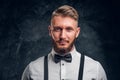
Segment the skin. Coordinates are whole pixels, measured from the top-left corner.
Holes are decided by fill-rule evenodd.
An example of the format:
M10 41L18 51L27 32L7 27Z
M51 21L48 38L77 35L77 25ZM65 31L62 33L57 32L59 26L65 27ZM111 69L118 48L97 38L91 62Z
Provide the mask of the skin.
M77 20L76 22L73 18L69 17L65 16L67 17L59 16L54 16L51 21L51 25L49 27L49 35L52 37L54 50L58 53L63 54L70 52L73 48L74 42L75 40L78 36L80 32L80 27L76 26L78 25Z

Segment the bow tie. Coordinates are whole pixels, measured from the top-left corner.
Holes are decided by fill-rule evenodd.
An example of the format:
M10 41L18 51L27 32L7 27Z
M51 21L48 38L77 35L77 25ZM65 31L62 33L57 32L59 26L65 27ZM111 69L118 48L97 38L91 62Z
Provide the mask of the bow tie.
M56 55L55 53L54 58L55 63L57 63L61 61L61 60L65 60L67 62L71 62L72 61L72 57L71 54L68 54L64 56L61 56L57 54Z

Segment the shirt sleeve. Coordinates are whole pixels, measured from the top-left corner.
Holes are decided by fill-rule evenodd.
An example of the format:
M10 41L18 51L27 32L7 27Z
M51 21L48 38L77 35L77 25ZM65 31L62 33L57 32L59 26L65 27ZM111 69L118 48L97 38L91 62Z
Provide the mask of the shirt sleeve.
M29 64L25 69L22 75L22 76L21 80L30 80L30 75Z
M98 79L96 80L107 80L107 77L105 71L100 63L98 61L98 70L97 68L98 72Z

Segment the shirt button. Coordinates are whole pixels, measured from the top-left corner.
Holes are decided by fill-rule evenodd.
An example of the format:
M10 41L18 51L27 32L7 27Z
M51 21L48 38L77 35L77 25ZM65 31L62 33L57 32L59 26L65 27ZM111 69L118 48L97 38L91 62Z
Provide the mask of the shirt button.
M64 80L63 78L62 80Z
M64 66L64 63L61 65ZM62 78L62 80L63 80L63 79Z

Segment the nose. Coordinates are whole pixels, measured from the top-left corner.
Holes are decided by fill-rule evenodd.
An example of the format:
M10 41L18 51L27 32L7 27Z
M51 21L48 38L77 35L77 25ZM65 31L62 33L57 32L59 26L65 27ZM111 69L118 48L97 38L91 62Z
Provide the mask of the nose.
M62 30L60 36L60 38L65 39L66 37L66 31L64 30Z

